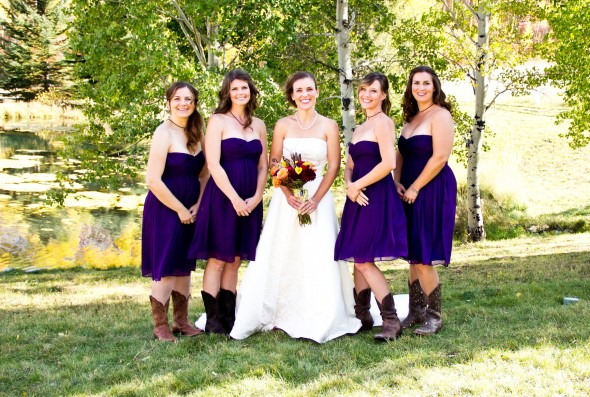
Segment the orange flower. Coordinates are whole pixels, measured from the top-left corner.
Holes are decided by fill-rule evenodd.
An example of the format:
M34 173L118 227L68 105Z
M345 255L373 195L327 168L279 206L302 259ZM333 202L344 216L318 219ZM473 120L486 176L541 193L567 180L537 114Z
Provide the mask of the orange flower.
M279 170L277 174L277 178L283 180L281 179L285 179L288 175L288 170L285 168L283 168Z
M280 179L279 179L275 177L273 177L272 180L273 187L278 187L282 184L281 183Z
M271 175L275 175L279 169L279 167L275 165L271 167L270 172Z

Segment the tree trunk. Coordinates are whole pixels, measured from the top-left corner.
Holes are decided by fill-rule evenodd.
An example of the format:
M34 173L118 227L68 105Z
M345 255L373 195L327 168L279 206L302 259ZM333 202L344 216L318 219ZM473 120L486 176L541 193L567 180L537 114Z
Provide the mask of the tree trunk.
M348 0L337 0L336 14L337 30L336 38L338 47L338 58L341 101L342 127L344 138L344 143L346 147L351 138L355 128L355 113L354 100L353 79L351 59L350 37L350 33L352 26L352 22L349 18Z
M216 23L212 22L210 17L207 17L206 22L207 34L210 44L207 49L208 61L208 68L219 67L220 63L219 57L217 56L216 52L219 47L219 42L217 41L218 33L218 28Z
M485 112L486 80L485 73L486 69L489 35L489 20L490 16L488 12L481 9L477 11L478 27L477 58L474 74L475 78L475 110L474 123L472 128L470 140L467 142L468 150L467 165L468 163L467 176L468 230L468 238L472 241L480 241L485 239L485 234L482 204L480 191L479 172L479 162L483 141L485 126L485 122L484 118Z

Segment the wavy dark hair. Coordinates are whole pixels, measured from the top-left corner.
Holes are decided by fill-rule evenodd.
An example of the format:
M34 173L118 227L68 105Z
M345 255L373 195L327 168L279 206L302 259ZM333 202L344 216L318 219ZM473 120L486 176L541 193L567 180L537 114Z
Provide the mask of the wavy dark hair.
M293 106L296 107L296 102L292 98L293 90L294 83L299 80L306 78L310 78L314 83L315 88L317 89L317 83L315 78L313 74L309 72L305 71L298 71L291 74L287 79L285 83L284 92L286 100Z
M169 103L178 89L183 88L188 88L194 98L195 111L188 117L187 125L185 129L187 136L187 147L190 152L194 153L202 137L204 121L202 116L199 112L197 108L199 96L198 90L189 83L182 81L178 81L169 86L169 87L166 91L166 101Z
M215 114L222 113L226 113L230 111L232 104L230 94L231 83L236 80L242 80L247 82L250 90L250 99L245 110L246 121L243 127L246 128L251 128L253 115L258 106L257 98L259 94L259 92L255 86L252 79L248 73L241 69L233 69L225 75L219 94L219 103L214 112Z
M372 72L365 76L360 82L357 91L357 97L362 87L369 86L375 82L375 81L379 81L381 88L382 92L386 94L386 98L382 102L381 109L387 116L391 108L391 102L389 96L389 82L387 77L383 74L379 72ZM367 113L364 110L363 108L363 113Z
M418 66L411 70L407 83L402 104L403 117L404 121L409 123L419 112L418 104L412 94L412 84L414 75L418 73L425 72L431 75L434 87L433 98L433 103L447 109L450 113L452 109L451 103L446 101L446 95L442 90L440 81L435 71L431 67L425 66Z

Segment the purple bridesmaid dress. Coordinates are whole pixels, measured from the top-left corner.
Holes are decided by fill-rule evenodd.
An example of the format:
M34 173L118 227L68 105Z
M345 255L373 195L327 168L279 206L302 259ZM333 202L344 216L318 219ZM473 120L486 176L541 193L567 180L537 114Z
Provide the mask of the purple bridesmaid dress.
M380 180L366 187L364 193L369 199L369 205L361 206L347 198L342 215L341 226L335 246L335 260L343 260L358 263L392 260L407 254L406 220L404 214L403 205L396 191L392 175L388 174ZM367 141L360 141L355 144L350 144L349 153L354 162L352 181L356 181L368 173L382 160L377 142Z
M421 188L416 200L413 204L404 203L408 228L408 255L404 257L411 264L443 265L448 266L450 262L456 210L457 183L451 168L446 164L441 170L428 184ZM400 182L406 189L413 183L420 174L433 153L432 136L428 135L416 135L407 139L403 136L399 138L398 145L400 152L403 157L403 163Z
M160 202L150 190L146 197L143 211L142 242L142 275L157 281L166 276L189 276L191 271L195 270L196 260L188 258L188 250L196 228L194 224L186 225L181 223L177 213ZM161 179L176 198L187 208L195 204L198 200L200 189L199 175L205 163L203 151L194 156L187 153L174 152L167 155L164 171Z
M243 260L254 260L262 226L263 207L261 202L250 215L244 217L238 216L231 202L219 188L211 177L205 188L196 220L196 231L189 252L190 257L204 260L213 258L226 262L233 262L237 256ZM257 187L258 175L258 162L263 149L260 140L247 141L240 138L228 138L221 141L221 154L220 163L227 175L233 187L242 199L254 196Z

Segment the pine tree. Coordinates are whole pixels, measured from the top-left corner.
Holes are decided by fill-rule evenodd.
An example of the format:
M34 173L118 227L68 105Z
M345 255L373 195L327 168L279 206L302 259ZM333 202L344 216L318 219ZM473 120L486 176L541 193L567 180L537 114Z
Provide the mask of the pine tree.
M71 75L71 66L65 61L64 54L67 44L66 30L67 24L65 13L65 0L7 0L5 5L0 4L4 11L5 15L0 21L0 89L8 91L4 96L13 96L19 99L32 100L38 94L53 88L59 89L67 86Z

